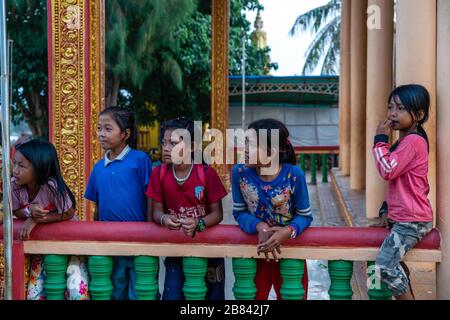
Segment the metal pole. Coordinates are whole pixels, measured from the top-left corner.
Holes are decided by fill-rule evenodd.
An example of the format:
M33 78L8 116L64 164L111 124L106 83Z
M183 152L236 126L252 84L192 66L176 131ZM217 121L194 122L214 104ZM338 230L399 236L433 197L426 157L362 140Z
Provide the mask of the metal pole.
M4 220L3 224L4 234L4 296L5 300L12 300L12 222L11 201L10 178L10 135L9 126L10 122L9 107L10 107L9 96L8 54L6 24L6 0L0 0L0 74L1 86L0 90L1 100L1 118L2 140L2 165L3 193L3 204Z
M245 129L245 115L246 109L245 100L246 100L245 96L246 86L245 88L246 80L245 82L246 73L245 68L246 70L246 38L244 33L242 40L243 43L242 48L242 129L246 130Z
M14 41L10 39L8 39L8 50L9 54L8 58L9 68L9 94L10 94L9 98L10 108L10 112L11 112L13 97L12 99L13 91L13 66L13 47Z

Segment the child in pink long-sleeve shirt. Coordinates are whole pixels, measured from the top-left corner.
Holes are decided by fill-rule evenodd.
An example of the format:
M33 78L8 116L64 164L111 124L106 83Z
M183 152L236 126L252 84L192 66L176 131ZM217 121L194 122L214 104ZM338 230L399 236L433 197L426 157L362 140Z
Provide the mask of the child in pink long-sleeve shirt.
M377 257L375 266L380 272L381 279L392 293L398 300L407 299L414 299L409 279L409 272L401 260L432 228L433 214L430 202L428 198L429 186L427 177L428 171L428 137L422 125L427 121L429 113L430 97L428 91L421 85L405 85L397 88L391 93L388 103L388 118L380 123L376 133L373 152L377 169L382 178L388 181L388 188L386 197L387 211L381 217L381 225L391 228L391 232L384 241ZM390 130L398 130L400 134L399 139L391 148L388 143Z

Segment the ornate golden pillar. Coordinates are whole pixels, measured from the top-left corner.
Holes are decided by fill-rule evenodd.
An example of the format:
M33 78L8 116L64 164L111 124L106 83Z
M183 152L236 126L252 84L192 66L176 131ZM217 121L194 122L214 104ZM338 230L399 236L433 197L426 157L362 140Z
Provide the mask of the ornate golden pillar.
M437 265L437 298L440 300L450 300L450 200L449 196L450 192L450 176L448 173L450 154L450 146L448 142L448 134L450 130L450 92L449 88L450 78L450 61L448 57L450 50L450 1L446 0L438 0L437 9L438 16L437 19L437 63L438 67L437 72L437 113L440 115L437 118L437 192L436 196L437 204L437 226L441 233L441 248L443 257L442 262Z
M220 130L225 138L226 130L228 126L228 49L229 17L230 13L229 4L229 0L212 0L212 56L211 77L212 81L211 92L212 97L211 114L211 128ZM226 187L230 191L230 178L225 161L226 149L225 151L226 141L222 147L224 164L214 166Z
M92 216L87 203L83 197L86 184L93 165L100 157L101 153L96 134L97 128L98 115L104 104L104 1L68 0L47 0L48 19L49 117L50 140L54 143L57 150L63 175L68 186L73 191L77 201L77 214L81 220L91 220Z
M368 0L369 14L373 14L368 19L369 23L368 36L367 59L367 73L366 136L366 215L369 219L378 217L378 210L385 199L386 183L379 175L375 167L372 151L373 140L379 122L387 117L387 100L392 90L393 70L393 35L394 13L394 0ZM379 21L380 24L375 23L370 25L371 18L375 22Z
M366 149L365 129L366 117L366 89L367 29L366 22L367 0L359 0L355 1L351 1L351 107L350 105L351 120L350 124L351 130L350 181L350 188L354 190L362 190L365 186L365 171Z
M340 137L339 150L339 167L342 175L350 175L350 132L351 128L350 123L350 43L351 21L351 0L343 0L342 3L340 40L341 44L340 56L340 76L339 81L340 85L339 92L339 127Z
M414 83L420 84L426 87L429 91L431 100L430 115L428 120L424 127L428 135L430 148L429 157L429 173L428 177L430 186L430 191L429 198L432 204L434 213L436 209L436 27L436 0L397 0L397 7L396 50L396 86Z

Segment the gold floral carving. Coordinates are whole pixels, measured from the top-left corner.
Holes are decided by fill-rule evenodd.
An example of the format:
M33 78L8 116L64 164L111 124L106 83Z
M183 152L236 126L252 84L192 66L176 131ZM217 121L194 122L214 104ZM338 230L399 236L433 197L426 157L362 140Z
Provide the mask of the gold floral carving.
M90 45L89 57L90 61L89 69L90 75L90 135L89 140L91 152L89 162L91 171L95 164L101 157L101 148L97 137L98 117L99 113L104 109L105 99L105 72L104 68L105 50L104 38L105 32L105 17L104 13L105 9L105 5L104 0L90 1L89 15ZM94 214L95 206L90 206L90 220L93 220Z
M77 0L55 0L51 2L52 50L52 102L51 111L52 141L55 145L59 156L63 175L69 187L75 195L77 202L77 212L80 220L93 219L92 210L82 196L90 173L95 163L101 158L101 151L97 136L98 115L104 106L104 47L104 0L93 1Z
M74 194L77 201L77 212L80 219L85 221L86 209L86 203L83 198L83 194L85 187L85 167L85 139L85 130L87 118L85 113L86 109L86 99L85 54L86 50L85 41L86 34L85 19L85 0L55 0L49 2L51 6L51 21L52 31L51 35L52 47L52 74L51 93L52 97L51 116L52 141L57 150L63 175L67 184Z
M212 98L211 123L211 128L217 129L221 131L225 138L225 133L228 126L228 54L229 10L229 0L212 0L212 86L211 92ZM227 189L230 190L230 178L226 165L214 165L214 166ZM222 145L220 150L224 150L224 163L225 161L225 149Z

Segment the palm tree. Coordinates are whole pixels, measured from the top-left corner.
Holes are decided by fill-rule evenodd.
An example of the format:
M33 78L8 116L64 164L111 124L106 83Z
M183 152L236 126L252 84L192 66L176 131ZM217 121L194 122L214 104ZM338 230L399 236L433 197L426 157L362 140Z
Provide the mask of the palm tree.
M117 105L120 89L124 89L124 83L141 91L146 80L156 68L161 67L164 75L171 78L176 87L181 90L182 84L182 71L175 58L179 50L179 42L176 36L177 27L187 20L197 8L197 0L142 0L138 1L118 0L107 0L106 5L106 80L106 105L111 106Z
M323 58L324 60L321 69L321 75L336 75L339 71L339 66L338 61L340 45L341 0L331 0L326 4L311 10L297 17L296 21L289 32L290 36L294 36L299 32L311 31L316 35L305 53L306 59L302 72L304 75L313 72Z

